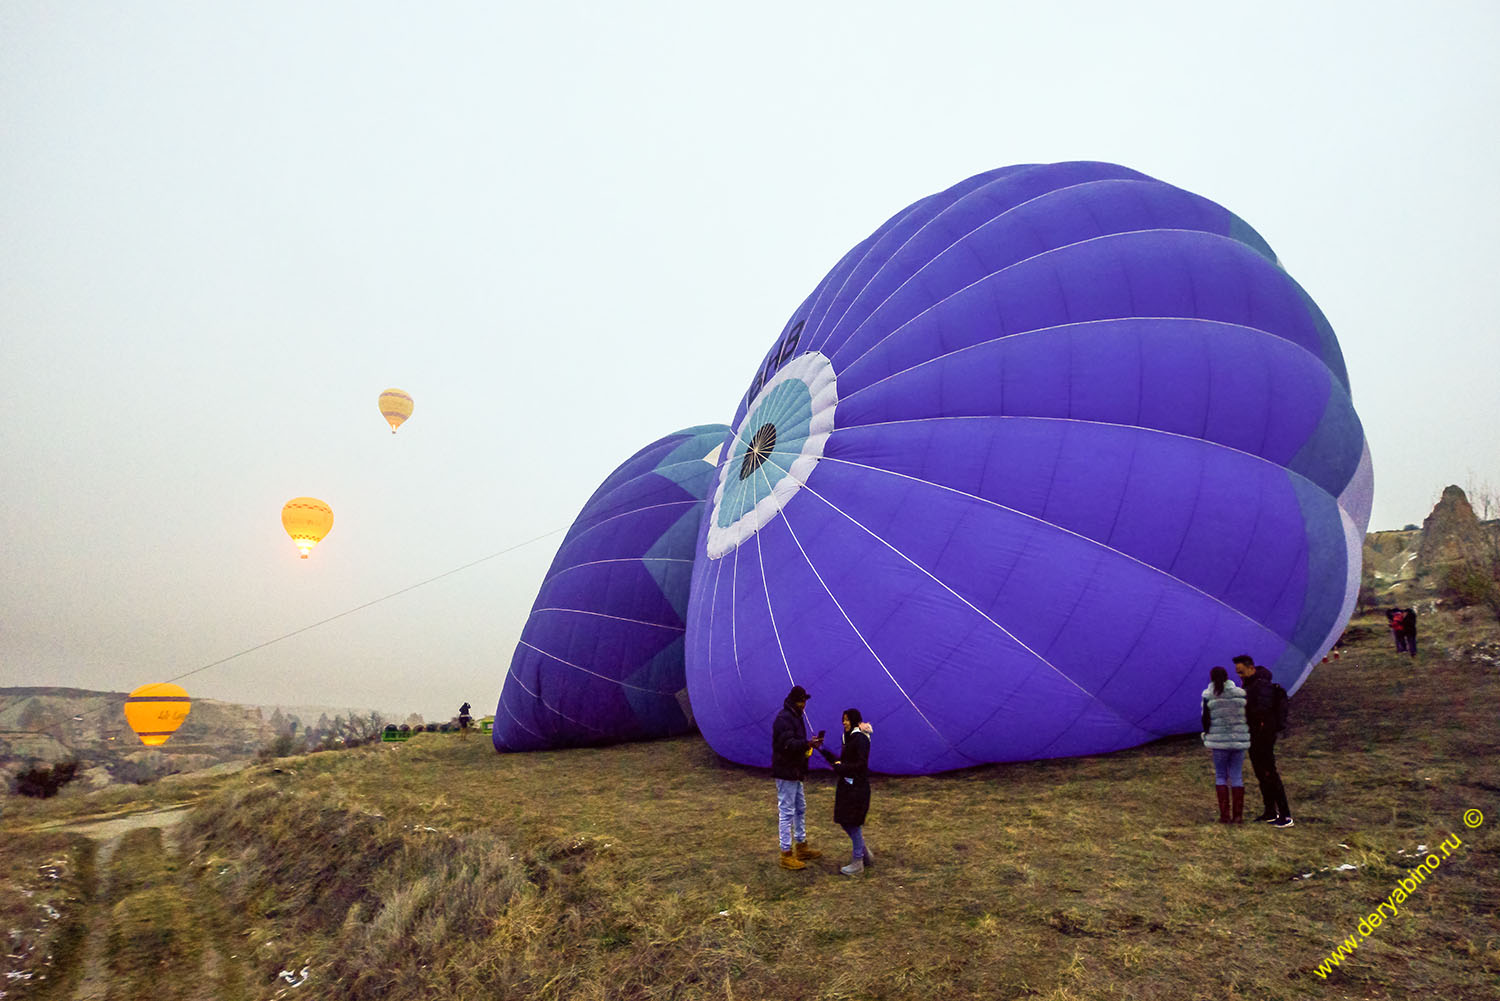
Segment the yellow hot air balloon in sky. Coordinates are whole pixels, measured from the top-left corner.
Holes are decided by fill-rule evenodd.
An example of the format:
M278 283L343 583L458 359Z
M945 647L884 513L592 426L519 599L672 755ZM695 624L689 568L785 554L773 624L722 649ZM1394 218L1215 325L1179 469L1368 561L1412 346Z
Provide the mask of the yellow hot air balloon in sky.
M333 524L333 514L330 507L319 499L308 497L298 497L287 502L282 509L282 522L285 529L301 552L301 558L307 559L312 548L328 534Z
M411 396L402 390L394 388L388 388L379 395L379 405L382 415L390 425L394 435L400 425L413 414L414 404Z
M189 714L191 701L186 691L178 685L170 683L156 683L140 687L131 692L124 705L124 712L127 722L146 746L157 746L164 744L181 725Z

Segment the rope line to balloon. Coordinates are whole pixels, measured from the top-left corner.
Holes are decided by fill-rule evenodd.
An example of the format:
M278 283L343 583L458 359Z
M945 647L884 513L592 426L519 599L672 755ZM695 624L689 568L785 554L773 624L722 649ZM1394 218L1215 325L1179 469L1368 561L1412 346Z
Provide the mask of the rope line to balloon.
M167 679L165 683L172 683L218 666L309 631L432 583L533 544L565 530L565 527L558 527L527 540L384 595L320 620ZM111 699L108 704L78 715L84 719L123 704L125 699L116 701ZM0 733L19 735L52 735L45 730L0 730ZM71 718L66 722L78 722L82 720ZM60 727L65 724L61 722L51 726Z

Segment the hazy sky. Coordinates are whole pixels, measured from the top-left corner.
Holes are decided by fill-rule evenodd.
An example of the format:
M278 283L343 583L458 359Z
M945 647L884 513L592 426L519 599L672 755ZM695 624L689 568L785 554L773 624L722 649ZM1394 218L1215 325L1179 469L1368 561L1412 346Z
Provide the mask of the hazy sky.
M187 672L344 612L350 614L187 678L191 693L225 700L372 706L447 717L463 699L492 712L516 641L560 533L364 608L358 607L569 524L598 482L638 447L681 427L729 420L750 376L792 311L842 253L904 205L980 171L1011 163L1095 158L1124 164L1222 203L1258 228L1338 332L1376 466L1375 529L1422 521L1446 483L1500 482L1500 340L1491 308L1500 271L1496 186L1500 173L1500 5L1493 3L754 3L112 3L0 2L0 684L126 689ZM305 562L281 529L280 508L299 494L324 498L336 512L334 530ZM390 385L413 394L416 414L393 438L376 410L376 395Z

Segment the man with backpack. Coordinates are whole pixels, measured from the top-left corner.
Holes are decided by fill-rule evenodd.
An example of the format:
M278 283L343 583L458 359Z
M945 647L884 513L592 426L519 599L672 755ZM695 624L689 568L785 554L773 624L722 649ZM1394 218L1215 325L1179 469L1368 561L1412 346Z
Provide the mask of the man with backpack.
M1254 820L1273 823L1278 828L1294 826L1283 784L1277 769L1274 750L1277 734L1286 727L1288 697L1283 687L1273 682L1271 671L1263 666L1257 666L1249 655L1240 655L1233 658L1234 669L1242 682L1246 697L1246 719L1250 732L1249 757L1262 794L1265 811Z

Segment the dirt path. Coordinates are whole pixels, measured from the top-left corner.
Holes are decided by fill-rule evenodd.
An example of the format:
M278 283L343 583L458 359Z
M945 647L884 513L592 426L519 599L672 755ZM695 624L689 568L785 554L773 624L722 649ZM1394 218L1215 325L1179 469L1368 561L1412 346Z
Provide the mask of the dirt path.
M191 806L180 806L167 809L133 814L102 820L67 823L40 829L69 833L83 834L98 842L96 861L96 870L103 870L122 836L132 830L149 827L167 829L181 821Z
M109 870L109 863L123 835L132 830L149 827L163 828L165 840L167 831L185 817L190 807L185 806L97 821L60 825L53 830L82 834L97 842L95 870L99 875L97 897L100 901L107 899L106 875ZM72 995L72 1001L105 1001L109 982L105 962L105 937L109 925L101 905L97 917L91 922L89 932L81 950L82 975Z

